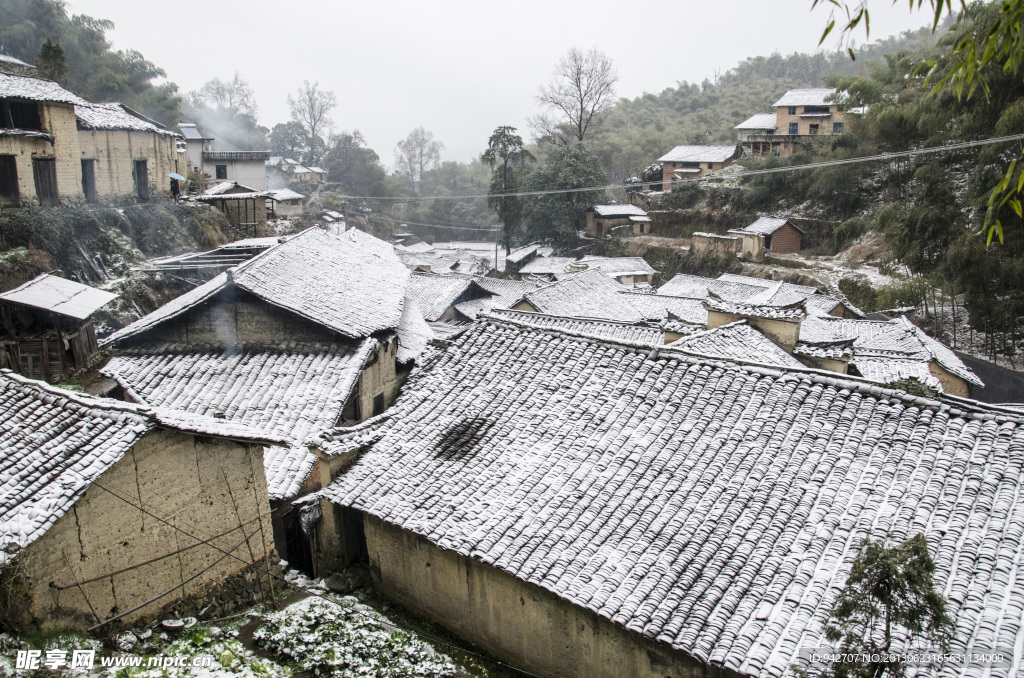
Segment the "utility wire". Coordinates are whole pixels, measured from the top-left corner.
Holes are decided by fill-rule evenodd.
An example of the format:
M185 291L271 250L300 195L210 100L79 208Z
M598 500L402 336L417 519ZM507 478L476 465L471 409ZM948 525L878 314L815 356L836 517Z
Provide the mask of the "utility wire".
M188 537L201 542L221 553L226 557L231 557L258 572L282 581L287 585L311 596L319 598L337 606L363 616L379 625L382 621L354 608L345 608L335 600L315 591L309 590L288 582L285 578L263 569L258 566L257 561L251 563L240 557L192 534L129 500L117 493L96 482L91 484L110 494L121 501ZM534 678L543 678L538 675L499 661L484 656L430 635L417 631L416 634L422 637L480 659ZM104 623L111 621L107 619Z
M912 150L887 153L870 156L754 170L746 170L738 177L790 172L853 164L884 161L898 158L952 151L975 147L1008 142L1024 139L1024 133L1006 136ZM498 197L534 196L599 191L663 185L663 180L640 182L626 184L615 184L564 189L555 189L501 193L452 196L380 197L358 196L345 196L349 199L372 200L396 200L403 201L449 199L476 199ZM736 177L720 177L712 175L705 175L700 177L677 179L672 181L672 185L700 181L731 179Z
M395 226L406 225L411 225L437 228L454 230L477 231L495 232L497 229L490 227L476 227L478 228L449 226L438 224L431 224L421 223L398 219L391 217L374 216L373 219L390 220Z

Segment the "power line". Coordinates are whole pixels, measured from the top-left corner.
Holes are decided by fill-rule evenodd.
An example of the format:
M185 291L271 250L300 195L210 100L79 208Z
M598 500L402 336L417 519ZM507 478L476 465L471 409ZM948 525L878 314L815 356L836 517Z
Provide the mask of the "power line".
M488 227L477 227L479 228L449 226L437 224L429 224L395 219L391 217L371 217L392 221L394 225L409 225L457 230L495 232L499 229Z
M354 608L346 608L336 601L318 592L306 589L289 582L284 578L259 567L256 562L250 563L238 556L196 536L127 499L119 494L105 487L97 482L91 484L97 487L146 515L152 517L176 531L192 539L199 541L221 553L226 557L231 557L260 573L265 574L309 595L326 601L339 607L361 615L374 622L380 624L379 620ZM417 631L417 635L432 641L438 643L483 660L515 671L534 678L542 677L511 665L484 656L430 635Z
M838 160L744 171L740 177L768 174L790 172L860 163L885 161L898 158L952 151L981 146L1016 141L1024 139L1024 134L1012 135L926 148ZM477 199L502 196L507 197L517 197L588 192L607 190L618 190L646 186L663 186L663 180L656 181L606 185L564 189L553 189L504 193L449 196L381 197L345 196L350 199L375 200L399 200L403 201L449 199ZM719 177L711 175L673 180L672 185L699 181L718 180L735 177Z

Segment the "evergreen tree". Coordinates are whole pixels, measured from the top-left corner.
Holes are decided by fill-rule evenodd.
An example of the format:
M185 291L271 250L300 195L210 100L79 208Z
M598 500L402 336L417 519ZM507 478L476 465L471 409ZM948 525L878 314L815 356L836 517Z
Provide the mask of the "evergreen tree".
M68 72L63 46L54 42L48 37L41 47L35 62L38 75L56 82L62 85L66 84Z
M523 147L523 140L516 132L516 128L509 126L499 126L489 138L488 148L480 158L492 167L492 176L489 191L488 205L496 211L502 225L501 241L508 255L511 251L511 242L522 220L523 214L523 197L507 194L516 192L520 187L520 170L535 157Z

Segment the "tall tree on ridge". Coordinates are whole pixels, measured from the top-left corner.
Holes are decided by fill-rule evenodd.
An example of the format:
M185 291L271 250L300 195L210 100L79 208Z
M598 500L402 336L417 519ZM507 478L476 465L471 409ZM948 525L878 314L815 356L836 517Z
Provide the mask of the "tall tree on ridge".
M316 164L320 162L326 150L325 134L334 126L329 112L337 106L334 91L321 89L318 81L310 84L308 80L303 80L303 86L298 89L296 95L288 95L288 102L293 120L302 125L307 135L307 147L306 156L301 160L307 164Z
M488 205L496 211L503 226L501 240L508 255L511 251L512 236L518 228L523 216L523 197L506 194L516 192L520 185L519 171L527 163L534 160L534 156L523 147L523 140L516 132L516 128L509 126L499 126L489 138L488 148L481 156L482 161L490 165L492 169L492 177L489 192Z
M546 113L532 119L531 123L540 134L565 146L570 140L568 133L579 142L583 142L587 134L600 120L600 116L614 104L615 94L614 86L618 79L612 59L602 52L595 48L585 53L574 46L558 63L549 84L541 87L537 99L542 106L562 119L557 119Z

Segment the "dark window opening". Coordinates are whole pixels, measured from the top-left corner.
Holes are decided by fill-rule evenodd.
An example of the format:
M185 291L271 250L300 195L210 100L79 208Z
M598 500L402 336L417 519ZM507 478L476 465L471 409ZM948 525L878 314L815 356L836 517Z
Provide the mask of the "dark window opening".
M770 235L766 235L765 238L765 249L770 250L771 248L772 236Z
M375 395L373 401L373 417L383 413L385 409L384 396L382 392L381 394Z
M833 134L842 134L844 130L844 122L834 122L832 126L832 130Z
M814 135L818 134L819 130L819 125L815 124L811 124L810 126L809 124L809 134Z
M142 200L150 200L150 195L147 160L136 160L134 163L134 175L138 197Z
M216 165L215 167L216 179L227 179L227 165Z
M86 201L92 203L97 201L95 170L95 159L81 159L82 175L82 188Z
M9 101L2 101L0 105L0 127L11 129L19 129L41 131L41 123L38 104L32 103Z
M796 115L797 113L797 107L795 106L789 106L788 109L787 114L790 115Z
M790 135L794 135L798 134L798 127L799 123L791 122L788 126L788 132Z
M57 185L56 162L54 158L33 158L33 170L36 193L41 205L58 205L59 201Z
M20 194L17 171L16 157L12 155L4 155L0 157L0 203L11 204L20 202Z
M804 113L824 114L830 112L830 106L804 106Z

